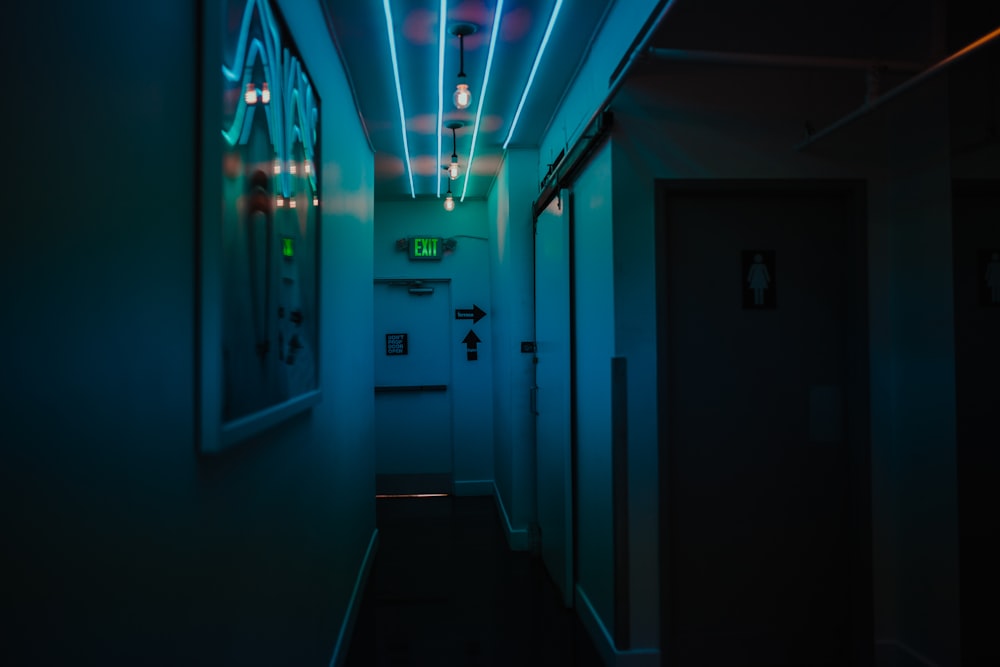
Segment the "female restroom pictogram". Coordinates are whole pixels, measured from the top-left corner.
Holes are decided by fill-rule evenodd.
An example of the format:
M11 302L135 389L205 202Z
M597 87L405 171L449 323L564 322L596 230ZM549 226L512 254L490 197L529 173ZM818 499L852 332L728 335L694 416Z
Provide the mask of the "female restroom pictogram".
M744 309L774 309L776 305L775 254L774 250L743 250L742 255L742 304Z

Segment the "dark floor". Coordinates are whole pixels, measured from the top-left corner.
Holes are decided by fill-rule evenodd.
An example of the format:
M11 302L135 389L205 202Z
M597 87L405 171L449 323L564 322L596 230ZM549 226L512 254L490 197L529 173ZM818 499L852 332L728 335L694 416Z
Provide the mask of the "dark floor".
M379 665L480 666L576 665L598 667L603 664L575 613L563 607L556 589L538 559L527 553L508 550L493 497L447 497L419 499L377 499L378 549L359 614L346 665L352 667Z

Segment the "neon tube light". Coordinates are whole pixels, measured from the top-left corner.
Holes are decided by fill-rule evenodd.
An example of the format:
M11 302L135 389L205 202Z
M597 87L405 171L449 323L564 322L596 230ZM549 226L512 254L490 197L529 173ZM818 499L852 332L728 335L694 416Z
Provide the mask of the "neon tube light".
M494 53L503 7L503 0L499 0L495 12L488 53L486 69L482 90L479 96L472 140L464 181L462 195L460 201L464 202L469 181L472 172L472 168L484 102L490 77Z
M394 38L392 14L388 0L383 0L389 43L394 75L400 118L404 152L411 193L411 197L415 199L415 193L406 128L406 117L403 103L396 48Z
M442 153L442 136L444 93L444 70L447 0L441 0L440 7L439 46L438 77L438 110L437 133L437 155L440 157ZM437 195L440 199L441 193L440 187L441 181L441 177L436 178L437 184Z
M514 116L508 135L503 144L503 149L506 150L511 140L519 119L522 110L530 90L537 70L560 11L563 0L557 0L542 40L533 65L526 85Z

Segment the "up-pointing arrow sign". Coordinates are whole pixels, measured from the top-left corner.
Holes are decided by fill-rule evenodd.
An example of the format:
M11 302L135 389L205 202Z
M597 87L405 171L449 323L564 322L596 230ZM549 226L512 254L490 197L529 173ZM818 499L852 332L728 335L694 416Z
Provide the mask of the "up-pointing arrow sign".
M474 332L470 328L470 330L462 342L467 345L467 360L472 361L476 361L478 357L477 348L478 343L482 342Z
M488 314L476 305L474 305L472 309L455 309L455 320L464 320L469 319L473 320L473 325Z

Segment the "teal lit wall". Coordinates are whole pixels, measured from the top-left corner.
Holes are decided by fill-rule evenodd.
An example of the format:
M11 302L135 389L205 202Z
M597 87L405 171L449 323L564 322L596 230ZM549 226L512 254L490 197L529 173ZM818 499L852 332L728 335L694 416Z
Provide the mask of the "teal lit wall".
M490 233L490 275L494 312L492 331L495 343L493 400L494 420L494 468L497 492L509 543L514 549L529 549L529 526L535 520L536 504L535 421L531 413L529 389L534 383L533 355L520 352L520 342L534 340L533 261L534 256L531 203L537 193L534 170L538 152L530 149L511 149L507 153L489 193L488 206Z
M493 310L490 291L489 260L489 234L485 201L469 199L457 204L453 212L444 211L442 199L378 200L375 205L375 228L373 241L374 273L375 278L449 278L452 309L479 307L488 315L474 325L468 320L450 320L451 342L451 385L449 392L452 405L453 470L457 493L486 496L492 493L493 467L493 416L491 399L494 345L490 331ZM396 240L415 236L433 236L456 239L456 248L438 261L411 261L407 251L396 249ZM471 329L483 341L477 345L478 359L472 363L466 359L466 348L461 342Z
M373 162L317 5L281 2L305 62L327 64L313 73L324 102L323 305L322 404L215 459L199 460L195 450L196 275L197 71L196 3L111 2L97 5L17 6L10 52L20 54L9 85L23 94L9 123L10 149L23 176L16 204L4 224L10 232L2 261L9 308L25 325L10 327L2 341L11 352L2 381L4 465L0 469L3 492L5 641L0 654L3 664L73 664L220 665L327 664L333 654L352 590L374 530L371 461L370 323ZM343 246L356 248L345 260Z

